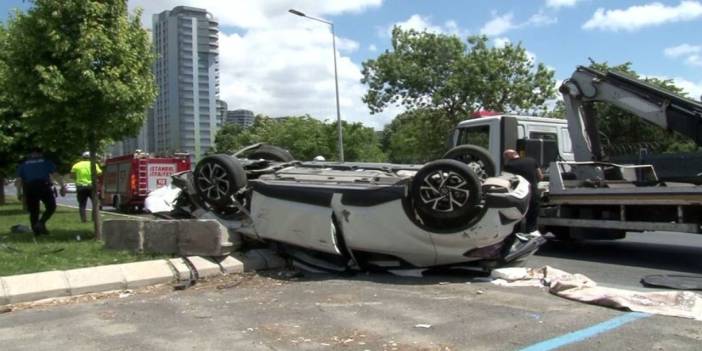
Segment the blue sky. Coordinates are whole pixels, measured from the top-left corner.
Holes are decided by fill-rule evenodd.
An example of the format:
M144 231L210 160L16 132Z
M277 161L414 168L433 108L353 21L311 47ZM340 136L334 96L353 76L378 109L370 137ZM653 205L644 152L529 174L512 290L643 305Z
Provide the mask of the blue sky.
M130 0L130 8L143 7L145 12L144 25L150 27L150 15L180 5L189 5L208 9L220 22L221 97L232 108L244 108L274 116L307 113L322 119L335 119L331 38L328 26L289 14L286 10L293 8L334 22L337 37L342 118L380 128L402 109L393 107L378 115L370 115L361 98L366 88L359 83L361 62L376 57L390 45L389 29L394 25L456 35L487 34L495 46L507 41L520 43L540 62L555 70L558 81L568 77L577 65L588 64L588 57L613 64L631 61L636 71L643 75L674 79L676 83L698 99L702 92L702 0L625 0L615 1L593 0L473 1L365 0L343 1L304 0L232 1L204 0ZM20 0L4 0L0 6L0 17L3 21L12 7L26 8L29 4Z

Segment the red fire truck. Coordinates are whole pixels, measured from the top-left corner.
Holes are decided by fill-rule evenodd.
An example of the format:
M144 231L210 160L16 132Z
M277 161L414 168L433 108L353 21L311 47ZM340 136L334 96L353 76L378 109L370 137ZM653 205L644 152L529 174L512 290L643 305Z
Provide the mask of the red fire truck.
M113 206L116 210L125 211L136 209L140 211L143 209L144 201L150 192L164 186L169 186L171 182L171 176L176 173L189 170L191 165L189 154L177 154L171 157L155 157L145 153L138 152L133 154L116 157L106 160L103 175L103 182L102 203Z

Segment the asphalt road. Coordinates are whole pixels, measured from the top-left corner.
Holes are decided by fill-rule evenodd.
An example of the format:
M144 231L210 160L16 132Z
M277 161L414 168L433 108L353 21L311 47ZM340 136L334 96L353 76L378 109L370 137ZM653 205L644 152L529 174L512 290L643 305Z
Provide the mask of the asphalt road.
M0 344L4 350L304 350L549 350L561 345L563 350L696 350L702 341L702 322L678 318L646 315L618 311L559 298L537 288L505 288L482 282L470 282L472 276L442 275L410 279L381 274L349 276L310 275L294 280L285 279L274 272L270 278L259 276L232 276L177 292L165 287L155 291L138 292L131 296L57 306L47 306L0 314Z

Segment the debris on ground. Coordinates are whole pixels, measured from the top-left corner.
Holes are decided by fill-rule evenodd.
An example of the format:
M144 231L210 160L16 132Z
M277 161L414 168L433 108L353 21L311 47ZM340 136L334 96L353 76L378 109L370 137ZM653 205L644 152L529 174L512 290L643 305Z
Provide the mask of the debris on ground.
M517 287L530 286L547 288L551 294L577 301L624 310L672 316L702 320L702 296L691 291L657 292L641 292L615 288L602 287L586 276L581 274L573 274L547 266L539 268L528 268L525 275L517 274L519 272L506 268L494 270L491 276L511 277L515 280L495 279L491 282L496 285L508 287Z
M125 298L130 296L134 294L134 291L129 289L128 289L120 292L118 296L120 298Z
M415 325L415 328L423 328L428 329L432 327L432 325L430 324L419 324Z
M11 233L16 234L31 233L32 231L29 226L25 225L17 224L18 225L13 225L11 228Z

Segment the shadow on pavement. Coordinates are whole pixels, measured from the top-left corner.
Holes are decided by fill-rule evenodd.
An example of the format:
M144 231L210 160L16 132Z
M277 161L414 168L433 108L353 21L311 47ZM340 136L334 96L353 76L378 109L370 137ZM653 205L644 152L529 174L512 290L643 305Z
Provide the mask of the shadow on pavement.
M702 272L702 245L688 246L676 244L638 242L634 241L612 241L549 242L540 248L536 255L544 257L550 257L639 267L683 272L698 273Z

